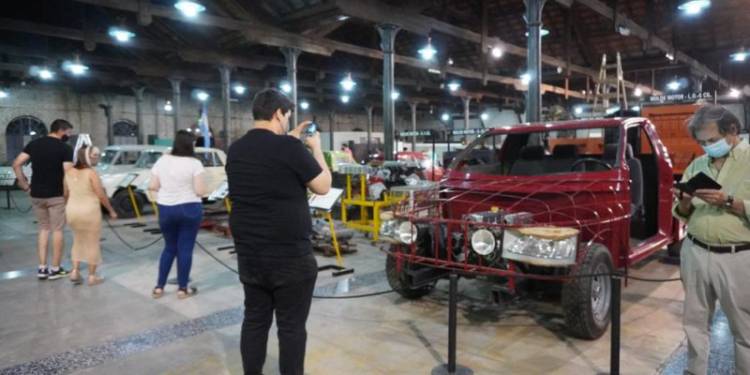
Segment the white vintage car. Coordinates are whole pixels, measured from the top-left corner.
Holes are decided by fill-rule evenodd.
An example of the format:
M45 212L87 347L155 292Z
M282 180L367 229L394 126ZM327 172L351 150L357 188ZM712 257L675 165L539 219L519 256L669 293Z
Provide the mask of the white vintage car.
M115 173L101 172L101 177L104 188L111 201L113 206L121 217L133 217L135 214L132 203L126 186L131 186L134 192L137 207L142 212L143 206L151 202L147 189L150 178L150 169L162 155L169 152L170 147L162 146L115 146L119 147L126 147L133 151L135 147L140 147L140 156L131 167L120 167L116 164L110 166ZM195 151L196 156L203 164L206 170L206 182L209 192L217 190L226 180L225 166L226 160L226 155L221 149L197 147Z

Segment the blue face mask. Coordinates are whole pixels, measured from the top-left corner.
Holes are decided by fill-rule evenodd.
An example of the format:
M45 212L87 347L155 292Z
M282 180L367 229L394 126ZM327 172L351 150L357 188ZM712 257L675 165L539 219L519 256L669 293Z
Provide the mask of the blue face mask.
M711 144L703 146L702 147L707 155L712 158L721 158L727 155L731 151L732 147L726 140L726 138L721 139L721 140Z

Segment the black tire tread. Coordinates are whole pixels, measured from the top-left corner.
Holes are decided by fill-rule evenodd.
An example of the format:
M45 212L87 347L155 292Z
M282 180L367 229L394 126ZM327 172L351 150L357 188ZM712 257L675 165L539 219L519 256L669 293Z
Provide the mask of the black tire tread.
M565 318L565 325L568 331L571 336L583 339L592 340L599 338L605 333L609 324L609 314L608 320L603 329L596 327L590 312L586 307L590 305L590 297L588 293L590 286L586 279L574 279L564 284L562 290L562 306ZM613 266L609 252L604 246L598 245L594 245L589 250L585 256L578 271L579 274L589 274L593 273L595 259L599 256L605 256L609 261L610 270L613 270Z
M388 255L386 261L386 272L387 280L392 289L405 298L414 300L419 299L430 293L432 291L434 284L420 287L418 288L412 288L407 280L403 271L407 266L406 261L402 265L401 273L397 271L397 260L394 256Z

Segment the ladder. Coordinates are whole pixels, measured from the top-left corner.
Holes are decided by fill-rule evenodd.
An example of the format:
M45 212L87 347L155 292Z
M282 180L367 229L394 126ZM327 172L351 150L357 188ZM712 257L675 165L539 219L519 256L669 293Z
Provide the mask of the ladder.
M627 110L628 106L627 93L625 85L620 53L616 52L616 64L612 65L607 65L607 55L603 54L598 78L596 83L593 102L593 112L597 112L604 113L610 106L610 99L616 99L616 104L620 105L622 110ZM616 79L612 80L608 80L608 70L616 67ZM615 93L610 92L614 88Z

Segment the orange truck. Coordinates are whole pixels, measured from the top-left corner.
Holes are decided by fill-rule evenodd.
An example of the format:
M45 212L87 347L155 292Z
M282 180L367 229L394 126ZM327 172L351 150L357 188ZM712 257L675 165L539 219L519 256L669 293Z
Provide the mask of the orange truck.
M668 150L669 156L673 164L673 172L676 179L680 178L690 162L704 153L702 149L693 139L685 125L686 120L693 115L699 106L694 104L674 104L676 105L644 106L641 112L642 116L648 118L655 126L661 140ZM643 150L648 149L648 145L644 145Z

